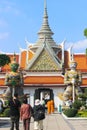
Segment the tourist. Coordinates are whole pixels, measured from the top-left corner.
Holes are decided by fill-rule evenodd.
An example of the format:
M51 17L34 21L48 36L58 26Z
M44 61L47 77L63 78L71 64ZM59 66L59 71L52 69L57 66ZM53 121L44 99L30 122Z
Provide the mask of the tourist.
M50 101L51 107L51 113L54 113L54 101L52 100Z
M45 107L44 106L40 104L40 100L38 99L35 100L35 104L33 108L34 115L33 113L34 121L34 130L43 130L43 119L45 119Z
M18 95L19 94L15 93L13 98L9 101L8 105L10 108L10 116L11 122L11 126L10 130L14 130L14 126L15 126L15 129L18 130L19 130L19 125L20 111L21 104L20 101L18 99Z
M1 100L0 101L0 113L4 112L3 111L3 104Z
M27 99L26 98L23 100L23 104L21 106L20 113L20 117L22 121L23 119L23 129L26 130L30 130L30 122L32 109L31 105L27 103Z
M41 101L40 100L41 106L42 104L45 108L45 101L43 97Z
M51 114L51 103L50 99L47 103L47 113L50 114Z

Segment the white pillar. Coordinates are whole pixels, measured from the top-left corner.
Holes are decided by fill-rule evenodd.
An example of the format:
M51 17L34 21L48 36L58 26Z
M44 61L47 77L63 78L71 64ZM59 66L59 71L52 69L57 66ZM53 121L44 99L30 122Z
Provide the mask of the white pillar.
M74 104L75 98L75 79L72 79L72 92L73 102Z
M19 65L21 65L21 58L22 48L18 48L20 49L19 61Z
M42 91L40 94L40 99L41 101L44 96L44 93Z
M28 64L29 54L29 43L25 37L25 42L27 46L26 53L26 68Z
M29 52L28 47L27 45L26 57L26 67L28 64Z
M64 63L64 51L65 41L63 41L61 45L62 47L62 63Z
M73 104L75 100L75 87L73 83Z

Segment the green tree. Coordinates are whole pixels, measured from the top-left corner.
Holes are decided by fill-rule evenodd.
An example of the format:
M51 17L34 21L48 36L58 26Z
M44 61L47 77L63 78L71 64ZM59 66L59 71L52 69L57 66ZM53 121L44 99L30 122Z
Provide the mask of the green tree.
M87 28L85 29L84 30L84 35L87 39Z
M84 35L87 39L87 28L85 28L84 31ZM87 55L87 47L86 49L86 57Z
M5 54L0 54L0 67L4 66L5 65L10 63L11 61L10 62L10 57Z

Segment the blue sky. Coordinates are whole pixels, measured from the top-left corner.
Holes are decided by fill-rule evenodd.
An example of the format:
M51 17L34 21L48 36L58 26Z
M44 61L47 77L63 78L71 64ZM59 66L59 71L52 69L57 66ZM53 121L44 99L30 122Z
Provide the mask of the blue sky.
M26 48L25 37L30 43L34 43L37 41L38 37L37 33L38 33L42 24L44 7L44 0L0 0L0 52L11 52L9 53L19 52L19 47L20 47L24 49ZM56 43L59 44L66 38L65 49L68 49L72 44L73 46L73 51L76 53L85 53L85 48L87 48L87 39L84 37L83 32L86 27L87 29L87 0L47 0L47 6L48 18L49 24L51 29L54 33L53 37Z

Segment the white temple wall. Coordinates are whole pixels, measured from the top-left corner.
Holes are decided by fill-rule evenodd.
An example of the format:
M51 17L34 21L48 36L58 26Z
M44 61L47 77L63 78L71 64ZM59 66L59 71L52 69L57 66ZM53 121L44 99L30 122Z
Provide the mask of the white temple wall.
M30 98L28 98L28 103L30 103L32 107L33 105L34 107L34 97L35 89L37 88L31 88L27 87L25 88L24 89L24 94L26 94L26 93L30 95Z
M63 93L64 92L64 88L60 87L57 88L57 87L50 87L50 89L52 89L53 90L53 94L54 94L54 105L55 105L55 108L58 108L59 105L62 104L62 101L58 98L58 95L59 93ZM29 94L30 95L30 98L28 98L28 103L30 103L32 107L34 106L34 94L35 94L35 89L37 89L37 87L25 87L23 88L24 94ZM0 88L0 94L3 94L5 90L5 88ZM48 87L49 88L49 87Z
M58 98L58 94L61 93L65 92L64 91L64 88L60 87L56 88L58 87L51 87L52 91L53 89L54 98L54 102L55 108L59 108L57 107L61 104L62 106L62 101ZM34 97L35 89L38 89L34 87L35 88L31 88L27 87L25 88L24 89L24 94L26 94L26 93L30 95L30 99L28 99L28 102L32 105L30 106L34 106ZM49 87L48 86L48 88L49 88Z
M3 94L7 88L5 88L1 87L0 90L0 94Z
M54 98L54 102L55 108L57 108L58 110L60 104L61 106L63 102L63 101L60 100L58 96L59 93L63 93L64 92L64 88L60 87L56 88L53 88Z

